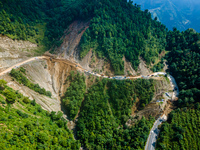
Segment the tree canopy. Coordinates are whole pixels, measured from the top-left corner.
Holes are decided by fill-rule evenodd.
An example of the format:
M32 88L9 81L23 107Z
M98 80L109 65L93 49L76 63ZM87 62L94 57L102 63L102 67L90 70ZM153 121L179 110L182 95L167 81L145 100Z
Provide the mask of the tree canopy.
M61 116L63 116L62 112L50 112L43 110L39 104L36 104L35 100L30 100L29 98L25 97L20 93L5 85L5 89L2 91L0 91L0 149L56 149L54 150L60 149L64 150L65 149L71 149L76 150L80 149L80 145L79 141L75 141L73 137L72 133L67 127L67 121ZM13 105L11 104L16 103Z
M122 60L123 56L124 56L131 62L134 69L137 70L139 63L139 58L140 56L145 60L148 65L151 63L155 64L155 59L158 58L160 53L165 50L166 42L166 34L167 30L166 27L159 22L151 19L151 14L147 11L141 11L139 6L134 5L130 2L119 0L102 0L95 4L99 7L94 10L94 16L90 23L90 27L86 31L83 36L80 44L81 50L80 57L82 58L88 53L91 48L95 50L100 58L105 57L109 59L114 70L116 74L123 74L124 64Z

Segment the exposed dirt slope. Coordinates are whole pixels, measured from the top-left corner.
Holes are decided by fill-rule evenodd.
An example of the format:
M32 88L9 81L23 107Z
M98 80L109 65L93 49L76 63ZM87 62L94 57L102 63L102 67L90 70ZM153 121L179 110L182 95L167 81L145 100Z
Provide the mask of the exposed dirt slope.
M158 118L164 111L168 111L169 108L170 98L165 95L165 92L169 92L167 93L171 94L173 89L172 88L170 84L164 77L161 77L160 76L161 80L155 80L155 91L154 96L150 104L146 105L146 107L145 108L141 110L137 110L137 104L132 107L132 115L133 119L129 119L127 122L127 126L128 125L134 124L135 120L134 118L140 119L141 119L142 115L143 116L147 118L151 115L152 116L156 118ZM157 100L161 101L163 99L165 101L161 102L156 102ZM138 100L138 98L136 102L140 101Z
M146 64L141 57L140 59L139 57L140 63L138 67L137 71L133 69L131 64L125 57L123 58L124 64L124 73L125 75L129 75L129 74L134 76L141 75L147 75L151 73L153 72L148 68Z
M43 88L44 88L52 93L52 98L47 97L43 95L41 95L35 92L27 87L22 85L15 81L13 81L11 77L7 74L1 77L7 81L9 86L16 90L18 90L23 94L26 96L30 97L31 100L35 99L37 103L41 105L44 109L51 111L61 111L62 106L61 108L60 96L62 96L66 90L67 87L69 83L65 82L67 77L69 74L71 70L76 70L76 68L65 62L61 61L56 62L52 60L52 61L49 59L45 60L41 60L30 62L22 66L26 69L26 75L33 83L41 85L39 86Z
M11 66L28 58L29 57L34 55L34 52L36 48L37 50L37 45L27 41L21 41L13 40L5 36L0 35L0 71L2 71L6 69L6 68Z
M48 70L51 76L52 82L52 87L54 91L59 97L62 96L63 96L64 92L65 92L67 87L68 87L69 83L66 82L67 76L69 76L69 75L72 70L74 71L77 69L73 66L75 65L72 65L66 61L58 60L51 59L53 60L48 59L47 62L48 66Z
M78 57L79 55L77 49L79 43L82 36L85 31L89 26L90 21L86 22L85 22L78 20L76 21L75 21L69 26L67 30L65 30L63 37L60 39L64 41L63 42L59 48L58 47L56 51L57 55L61 58L64 58L73 61L78 61Z
M81 60L80 60L79 56L79 52L80 50L78 46L80 41L83 34L89 26L89 22L85 22L78 20L72 23L64 33L63 37L60 39L64 41L63 42L60 47L58 47L55 51L56 55L60 58L62 58L75 62L79 63L83 68L88 70L91 71L95 71L99 73L110 75L114 74L112 67L109 61L105 59L101 59L97 58L95 53L91 49L85 57ZM124 56L123 61L124 59L124 64L125 72L124 70L125 75L131 74L134 76L141 74L139 75L146 75L151 73L150 68L149 70L145 63L140 57L140 63L136 72L131 66L131 63L127 61Z
M114 75L114 72L110 63L109 60L105 59L100 59L96 56L95 52L91 49L88 53L83 59L79 61L79 63L83 68L87 70L96 72L101 74L110 75Z

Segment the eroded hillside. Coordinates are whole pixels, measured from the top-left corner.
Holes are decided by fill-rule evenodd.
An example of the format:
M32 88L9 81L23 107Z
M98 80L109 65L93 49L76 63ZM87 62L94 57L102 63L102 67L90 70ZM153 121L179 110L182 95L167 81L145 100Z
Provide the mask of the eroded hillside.
M89 26L90 22L86 22L78 20L72 23L65 31L63 37L60 39L62 42L61 46L55 49L54 52L58 57L59 58L61 58L69 60L73 62L77 62L78 63L85 69L99 73L109 75L114 75L115 73L110 61L110 60L105 57L103 58L98 57L96 52L95 52L93 48L91 48L89 52L82 58L80 58L80 41L83 35L83 34ZM150 66L148 66L141 56L139 59L139 64L137 68L137 71L133 68L131 62L129 61L124 57L123 56L124 68L124 74L127 75L131 75L135 76L140 75L147 75L153 72L150 70Z
M52 93L52 97L50 98L46 96L39 94L25 86L21 84L20 84L11 77L7 75L5 75L1 78L5 79L8 83L8 85L12 87L13 89L18 90L26 96L33 100L33 99L45 109L49 111L64 111L65 113L65 110L61 104L61 98L67 90L67 89L70 85L70 81L66 79L69 77L71 71L77 71L77 69L74 65L74 64L69 61L63 59L46 58L46 60L37 60L24 65L23 64L23 68L27 71L26 72L25 76L32 82L39 85L39 86ZM163 97L163 93L169 91L170 87L170 84L166 81L164 77L159 77L161 78L155 78L155 91L154 95L155 95L152 102L154 102L158 99L164 98ZM145 116L150 116L148 115L156 116L160 113L162 109L158 104L154 104L149 107L149 106L145 107L143 111L141 112L136 108L140 107L138 102L138 106L136 102L136 104L132 109L132 115L138 114L138 111L140 112L139 113ZM88 89L94 84L98 81L98 77L94 77L91 75L86 73L85 76L86 76L86 80L85 80L87 88Z
M27 41L21 41L13 40L5 36L0 35L0 71L2 71L11 66L15 65L17 63L27 59L28 58L32 56L35 56L33 55L37 53L34 51L38 48L37 45Z

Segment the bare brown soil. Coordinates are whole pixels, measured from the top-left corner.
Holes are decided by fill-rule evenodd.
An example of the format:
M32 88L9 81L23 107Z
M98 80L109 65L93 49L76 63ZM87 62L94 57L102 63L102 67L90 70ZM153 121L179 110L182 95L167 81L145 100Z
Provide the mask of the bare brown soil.
M80 42L82 36L85 31L89 26L90 21L86 22L85 22L78 20L76 21L75 21L69 26L67 30L65 30L63 37L60 39L64 41L63 42L59 48L57 48L56 52L59 57L60 58L64 58L73 61L77 61L79 55L77 50L79 42Z
M131 110L132 114L131 113L132 119L129 119L126 124L129 126L134 125L135 121L142 118L143 116L146 118L148 118L150 116L157 118L164 113L165 114L167 115L168 114L173 110L173 106L169 98L165 96L164 92L169 92L171 89L170 83L167 82L164 77L159 77L161 78L159 80L157 76L155 82L154 80L155 91L154 96L150 104L146 105L144 109L140 110L138 110L139 100L137 97L135 104L132 108ZM161 103L155 102L158 100L160 100L163 99L165 100Z
M166 106L164 110L164 113L167 117L169 115L171 111L172 111L176 108L171 101L168 101Z
M127 75L129 74L133 76L143 75L147 75L153 72L148 68L148 67L145 62L141 57L139 58L140 62L139 66L138 67L137 71L132 68L132 64L124 57L123 56L124 66L124 74Z

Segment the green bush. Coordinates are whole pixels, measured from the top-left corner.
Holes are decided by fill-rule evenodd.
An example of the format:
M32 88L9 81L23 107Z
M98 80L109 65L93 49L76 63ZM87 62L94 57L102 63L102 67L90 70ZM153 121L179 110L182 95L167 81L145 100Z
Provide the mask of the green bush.
M0 91L4 89L6 84L8 83L4 80L0 79Z
M7 102L12 104L15 103L16 98L17 98L16 94L12 91L6 88L3 92L4 96L5 94L6 100Z
M24 97L22 101L27 104L31 102L30 101L28 97Z
M20 72L24 73L25 74L26 74L26 70L22 67L20 67Z
M35 99L31 101L31 105L35 106L36 104Z
M68 129L66 125L66 121L62 117L62 113L60 112L56 113L54 119L56 120L52 120L50 115L46 115L47 111L43 110L40 105L36 104L34 99L31 103L23 103L23 106L16 104L15 107L8 105L6 107L0 106L0 149L40 149L38 148L45 149L69 149L78 150L80 149L80 145L79 141L74 141L72 133ZM18 100L21 104L25 98L22 94ZM19 93L8 87L6 89L14 93L18 93L16 95L17 98ZM39 112L35 113L38 109L39 109ZM56 140L55 137L58 139L60 140Z
M81 73L74 74L74 72L70 72L70 74L69 78L71 83L70 82L70 86L67 90L65 94L65 95L62 100L64 104L68 111L68 116L73 120L78 112L81 106L81 104L84 98L84 95L86 91L85 76L80 74Z
M36 92L38 92L40 94L47 95L45 96L51 97L52 95L50 91L46 91L43 87L42 89L38 84L35 84L31 83L29 79L24 76L21 72L14 69L12 69L10 75L15 78L18 82L23 84Z

